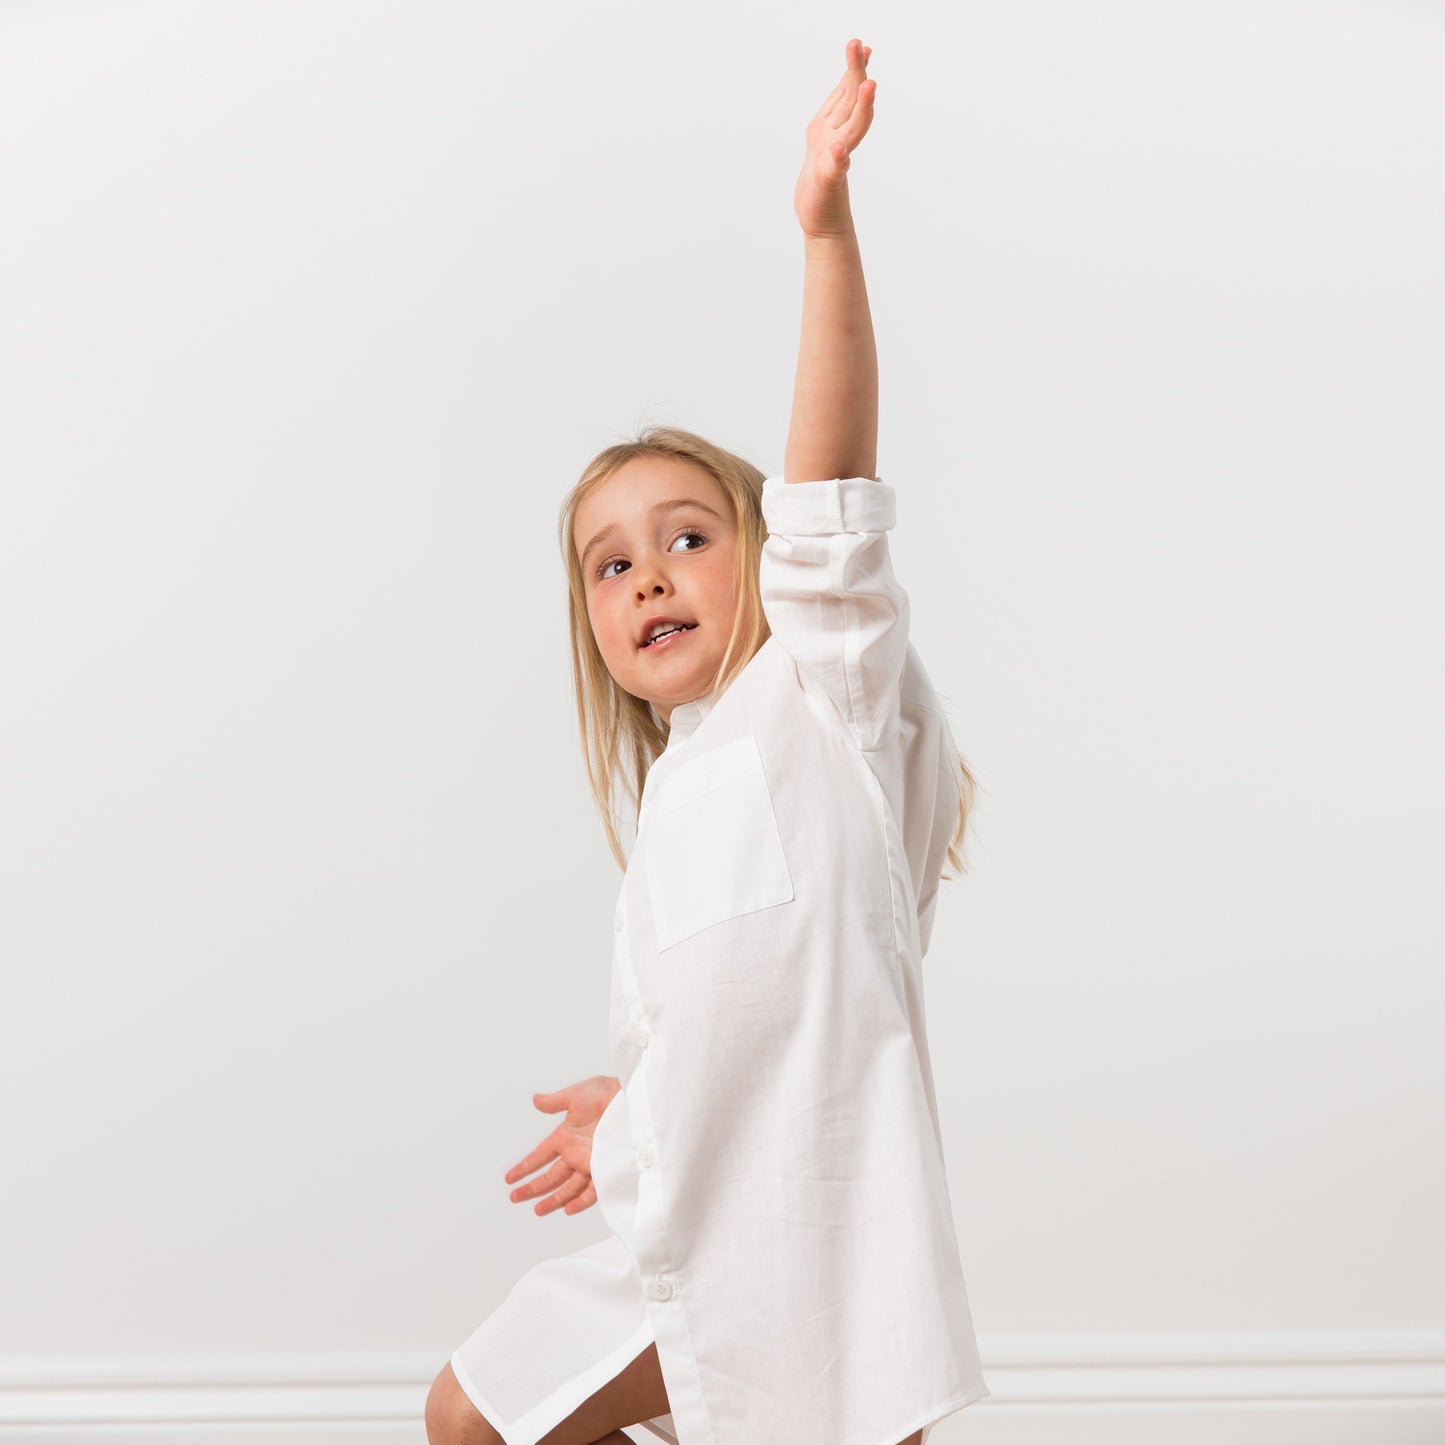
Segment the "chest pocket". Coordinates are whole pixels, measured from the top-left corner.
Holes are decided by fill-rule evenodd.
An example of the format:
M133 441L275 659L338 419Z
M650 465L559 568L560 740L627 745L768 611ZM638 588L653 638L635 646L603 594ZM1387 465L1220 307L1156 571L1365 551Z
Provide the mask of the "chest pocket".
M749 733L673 770L649 812L645 857L658 950L663 950L724 920L792 900L794 891L756 738Z

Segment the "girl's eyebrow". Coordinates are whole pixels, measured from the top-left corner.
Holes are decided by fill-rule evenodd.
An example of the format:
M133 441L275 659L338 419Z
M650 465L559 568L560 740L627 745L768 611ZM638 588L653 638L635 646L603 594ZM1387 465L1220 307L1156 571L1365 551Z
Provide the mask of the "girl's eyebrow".
M653 516L685 507L694 507L706 513L725 524L726 519L713 508L695 499L681 498L661 501L653 506L650 511ZM619 524L613 523L600 530L588 543L584 549L581 558L581 565L585 566L589 555L593 549L617 531Z

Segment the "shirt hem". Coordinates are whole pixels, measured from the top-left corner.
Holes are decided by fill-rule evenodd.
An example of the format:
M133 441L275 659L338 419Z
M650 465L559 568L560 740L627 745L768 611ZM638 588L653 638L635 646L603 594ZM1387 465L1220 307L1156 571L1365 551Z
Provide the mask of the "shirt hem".
M646 1319L624 1345L610 1352L598 1363L574 1375L562 1386L515 1421L510 1421L480 1390L458 1358L459 1350L450 1360L453 1373L470 1401L507 1445L535 1445L588 1398L615 1377L654 1340L650 1324Z
M925 1443L933 1428L944 1419L974 1403L991 1397L991 1391L981 1383L977 1390L955 1397L950 1401L935 1406L915 1417L896 1432L891 1432L887 1438L878 1441L875 1445L899 1445L915 1432L922 1431Z

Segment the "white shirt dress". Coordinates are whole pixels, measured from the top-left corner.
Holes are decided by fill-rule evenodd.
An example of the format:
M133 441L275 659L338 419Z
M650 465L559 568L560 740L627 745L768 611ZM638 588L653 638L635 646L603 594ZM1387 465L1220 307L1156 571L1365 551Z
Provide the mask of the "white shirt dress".
M667 745L646 776L638 829L615 912L609 1043L621 1087L595 1129L591 1168L608 1239L532 1268L450 1359L459 1383L508 1445L533 1445L654 1342L671 1412L637 1427L679 1445L893 1445L987 1395L953 1225L926 1029L921 970L961 791L957 751L937 695L908 636L909 602L892 569L887 536L897 517L894 488L866 477L793 483L776 477L764 483L761 594L772 634L727 690L675 707Z

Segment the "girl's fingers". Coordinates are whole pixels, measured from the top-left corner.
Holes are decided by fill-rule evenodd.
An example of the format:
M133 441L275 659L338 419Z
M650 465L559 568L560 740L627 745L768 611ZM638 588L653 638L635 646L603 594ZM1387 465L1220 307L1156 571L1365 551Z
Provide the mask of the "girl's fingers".
M858 103L849 119L849 140L850 148L857 145L872 124L874 99L876 92L876 82L870 80L864 82L859 89Z
M589 1181L587 1188L574 1200L565 1206L565 1212L569 1214L577 1213L597 1202L597 1196L594 1184Z
M856 103L851 111L832 126L832 135L821 138L829 156L840 170L846 168L848 154L857 147L871 126L873 115L873 101L877 82L865 81L859 88Z
M856 147L871 126L876 83L870 80L863 83L859 88L855 106L840 124L839 128L850 151Z
M844 71L840 80L828 94L828 98L818 108L818 116L827 116L836 124L841 124L853 110L859 86L867 76L868 56L873 55L873 49L859 40L850 40L844 48ZM837 114L841 109L841 118Z
M845 49L845 70L844 74L821 108L822 113L831 115L842 106L851 111L858 84L866 74L862 48L859 41L850 40Z
M504 1180L509 1183L523 1175L530 1174L558 1157L558 1152L550 1138L505 1173Z
M844 91L845 83L841 79L825 100L817 113L818 117L830 116L834 108Z
M537 1215L543 1215L563 1207L583 1191L589 1182L589 1177L573 1173L570 1178L547 1199L542 1200L535 1208Z
M860 41L854 40L849 42L847 49L848 67L834 92L829 98L828 112L835 125L845 124L855 111L862 87L870 83L866 75L867 56L871 54L871 49L863 46Z
M565 1182L572 1174L572 1169L560 1160L546 1174L518 1187L511 1192L510 1198L512 1202L519 1202L552 1192Z

